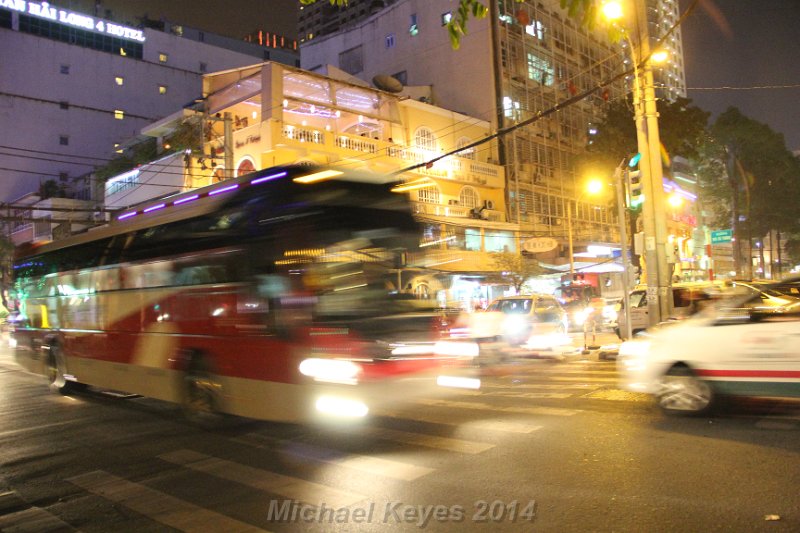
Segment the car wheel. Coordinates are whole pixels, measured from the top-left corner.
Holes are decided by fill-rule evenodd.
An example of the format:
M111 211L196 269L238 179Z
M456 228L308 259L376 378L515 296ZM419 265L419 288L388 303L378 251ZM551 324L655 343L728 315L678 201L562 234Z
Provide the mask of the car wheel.
M191 422L206 426L217 426L222 416L220 412L220 399L222 386L217 377L212 371L211 367L206 358L195 354L190 360L183 376L183 410L185 415Z
M662 411L671 415L699 415L710 411L714 398L714 392L710 384L696 376L688 367L680 365L673 367L661 378L656 396L657 402Z
M60 349L57 345L54 344L49 347L47 361L46 374L49 386L52 391L67 395L85 389L85 385L71 381L66 379L66 365L64 357Z

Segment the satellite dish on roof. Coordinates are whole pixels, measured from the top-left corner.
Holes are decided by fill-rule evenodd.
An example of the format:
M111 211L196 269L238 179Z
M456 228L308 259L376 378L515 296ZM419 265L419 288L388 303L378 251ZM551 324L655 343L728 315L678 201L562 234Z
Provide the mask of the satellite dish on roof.
M403 87L403 84L395 78L389 75L381 74L373 77L372 81L375 86L380 89L389 92L396 93L402 91Z

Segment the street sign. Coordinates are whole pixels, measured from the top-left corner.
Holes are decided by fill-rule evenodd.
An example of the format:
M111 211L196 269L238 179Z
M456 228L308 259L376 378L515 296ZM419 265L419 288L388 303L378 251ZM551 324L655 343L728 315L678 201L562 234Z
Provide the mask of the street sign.
M719 230L711 232L711 244L727 243L732 241L732 229L727 229L725 230Z
M522 244L523 250L530 253L540 253L550 251L554 249L558 246L558 241L555 239L547 237L536 237L525 240Z

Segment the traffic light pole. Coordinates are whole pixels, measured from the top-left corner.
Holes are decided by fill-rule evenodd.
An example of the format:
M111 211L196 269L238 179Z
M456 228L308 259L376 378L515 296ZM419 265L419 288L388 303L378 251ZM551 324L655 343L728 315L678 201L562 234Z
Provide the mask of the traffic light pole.
M619 223L619 228L621 243L621 253L622 275L623 291L622 308L625 318L625 326L624 339L632 339L632 327L630 313L630 303L629 292L630 288L629 275L629 263L626 212L626 208L623 191L625 185L623 181L624 177L623 169L625 165L625 159L615 170L614 175L614 183L616 195Z
M668 319L671 311L671 302L669 296L671 278L667 263L666 248L667 243L666 214L663 185L663 175L658 127L658 117L652 71L649 62L636 68L634 83L634 101L638 148L641 155L640 166L643 193L645 198L642 207L643 226L645 241L645 255L647 271L647 295L649 323L651 326ZM637 7L638 53L634 59L634 65L638 65L643 59L649 58L650 50L646 14L643 2L636 2Z

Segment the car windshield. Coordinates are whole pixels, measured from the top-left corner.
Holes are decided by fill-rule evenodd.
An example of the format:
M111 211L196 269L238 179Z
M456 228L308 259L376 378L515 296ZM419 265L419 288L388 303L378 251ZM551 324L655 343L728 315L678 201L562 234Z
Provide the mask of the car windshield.
M503 300L495 302L488 308L488 311L492 311L501 312L505 314L528 314L533 304L533 299L515 299L513 300Z

